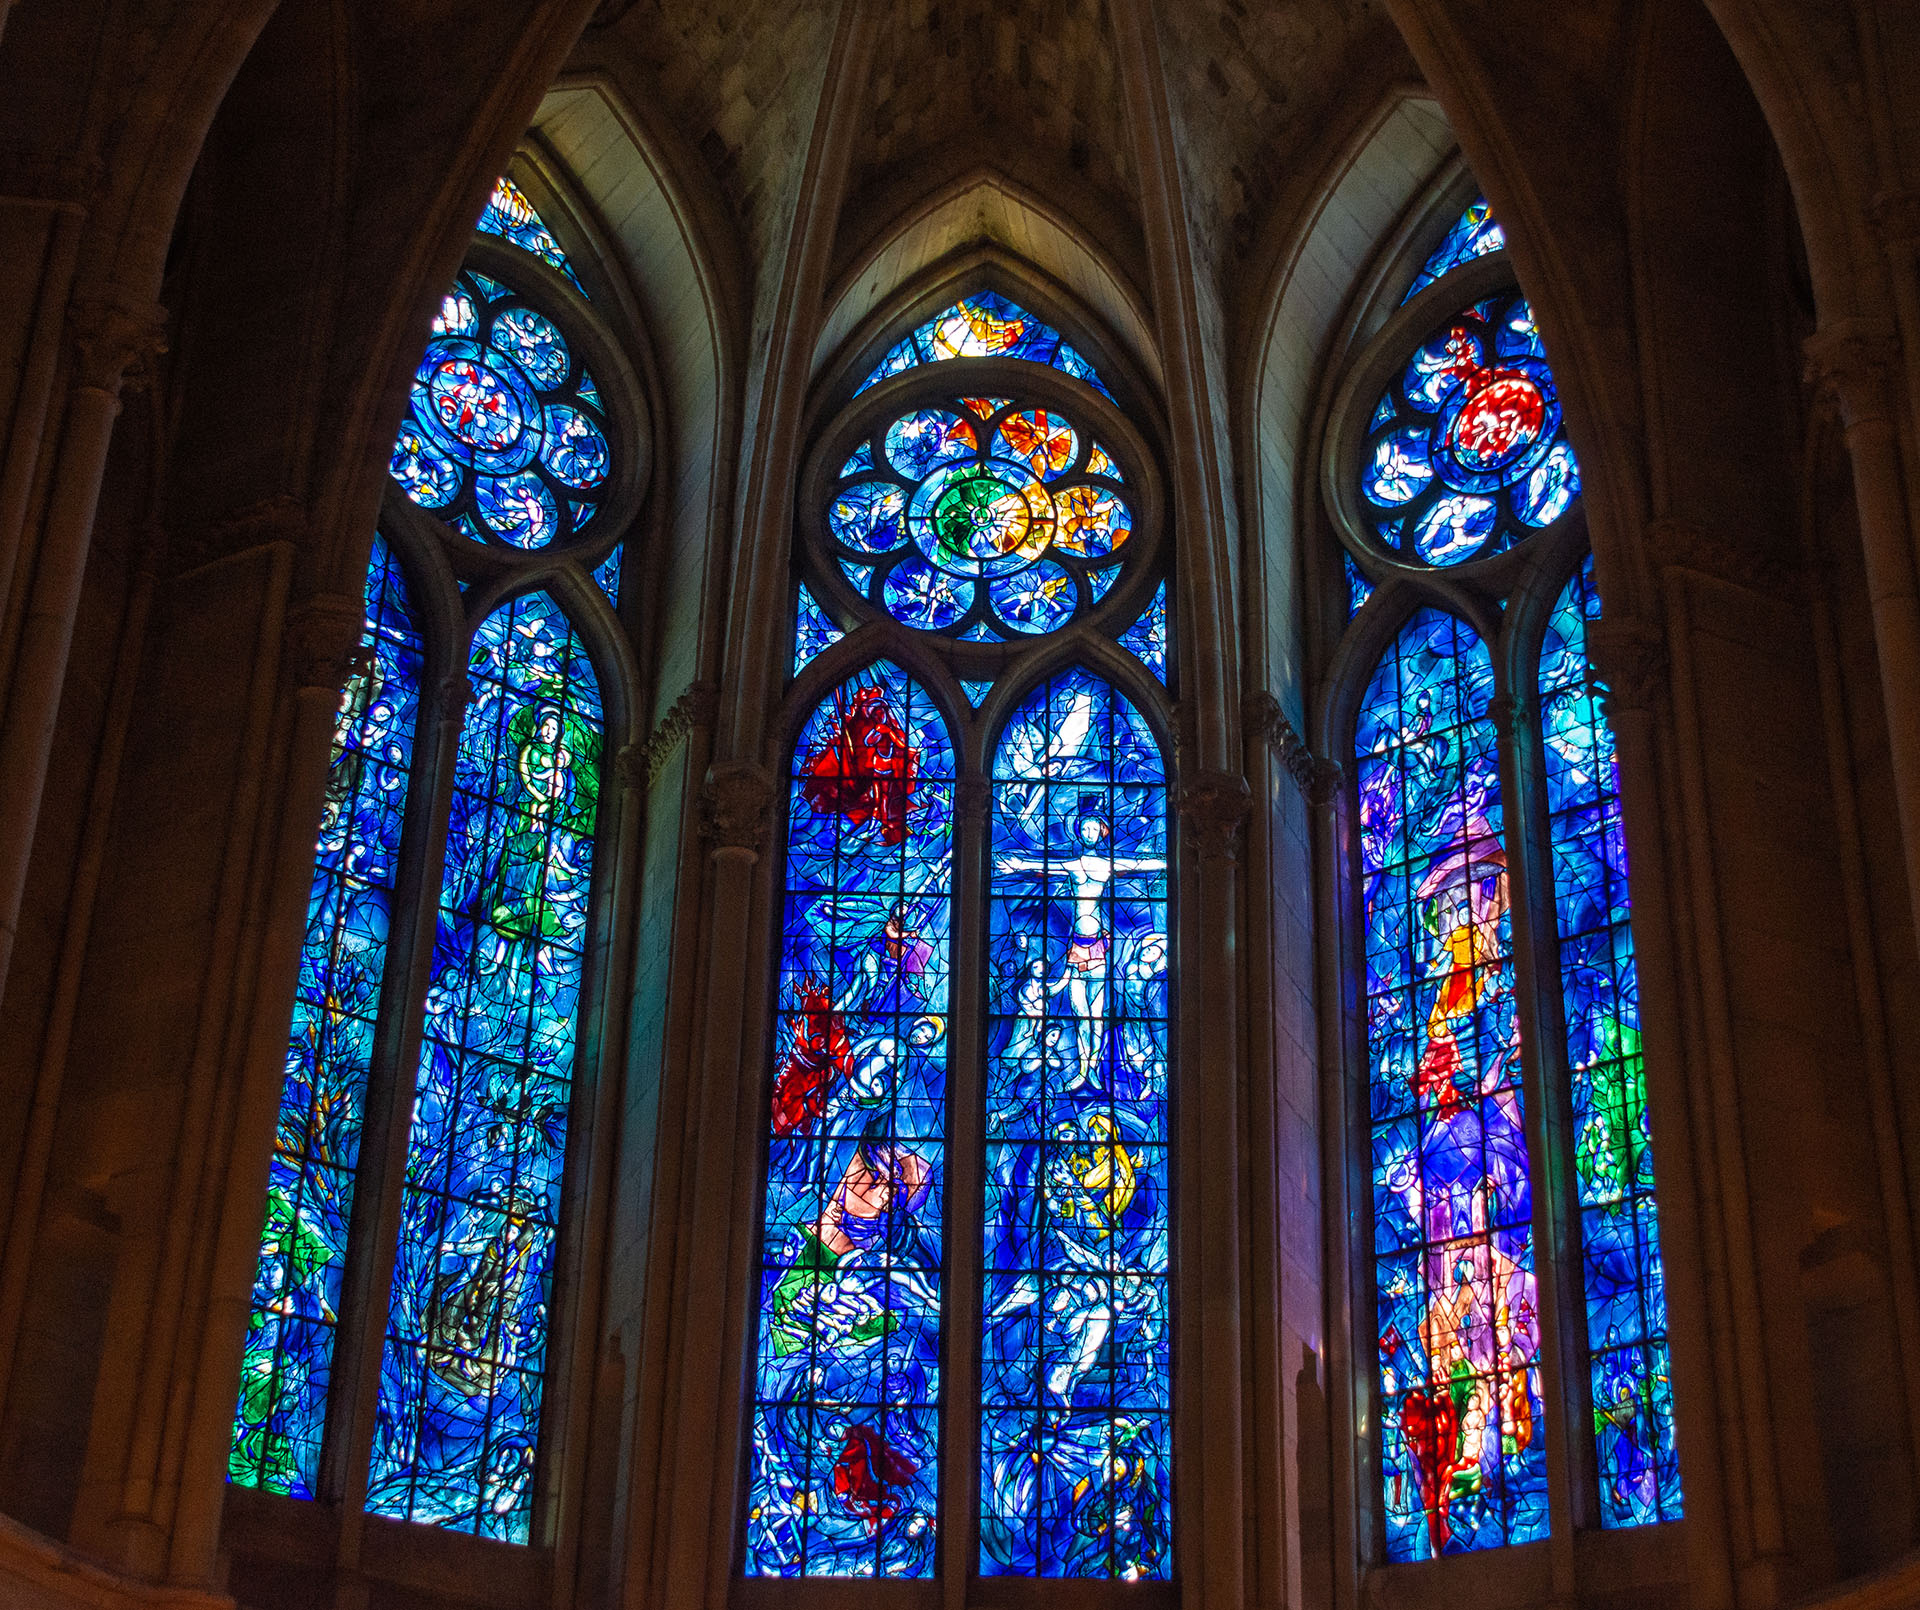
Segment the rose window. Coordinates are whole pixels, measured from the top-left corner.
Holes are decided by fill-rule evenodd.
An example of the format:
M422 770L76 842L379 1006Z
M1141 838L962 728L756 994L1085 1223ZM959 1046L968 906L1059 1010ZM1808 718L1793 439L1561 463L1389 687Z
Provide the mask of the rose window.
M446 299L415 374L408 415L397 436L390 469L410 499L477 540L502 543L521 549L541 548L571 536L592 521L615 468L600 391L554 322L502 283L470 269L463 271Z
M1430 564L1445 565L1498 553L1565 514L1580 491L1577 462L1564 434L1559 400L1529 306L1517 292L1490 297L1460 312L1418 348L1379 401L1370 422L1359 478L1367 516L1384 545Z
M1119 575L1134 522L1124 474L1114 454L1065 412L1024 400L972 396L915 408L880 424L843 463L828 492L826 531L831 556L854 589L873 605L907 626L977 641L1004 641L1056 631L1104 598Z

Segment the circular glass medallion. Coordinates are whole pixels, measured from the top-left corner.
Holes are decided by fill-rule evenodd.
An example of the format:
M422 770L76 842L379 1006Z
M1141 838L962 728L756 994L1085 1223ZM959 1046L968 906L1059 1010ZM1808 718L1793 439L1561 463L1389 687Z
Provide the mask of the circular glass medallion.
M941 467L916 489L910 508L909 528L917 547L931 563L952 575L969 578L1009 574L1035 561L1055 536L1055 513L1052 495L1020 465L1001 460Z

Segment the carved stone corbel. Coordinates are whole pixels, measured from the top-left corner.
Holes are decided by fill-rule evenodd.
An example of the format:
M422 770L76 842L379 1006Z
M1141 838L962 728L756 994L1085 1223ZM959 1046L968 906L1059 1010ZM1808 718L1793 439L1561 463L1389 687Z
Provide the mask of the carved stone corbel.
M992 795L991 781L981 774L966 774L957 779L954 794L956 817L959 822L974 824L984 823L991 805Z
M1835 397L1846 429L1892 417L1892 382L1899 362L1900 350L1898 336L1890 325L1876 319L1855 317L1836 320L1824 325L1804 342L1806 383Z
M743 853L756 858L766 847L772 807L776 792L774 780L766 769L752 762L735 761L718 763L709 769L702 800L702 835L715 853Z
M362 652L363 610L360 601L337 594L319 594L301 601L289 613L284 639L287 674L295 689L323 689L337 695L357 669L362 669L367 656Z
M1345 776L1344 769L1338 761L1322 758L1314 761L1307 788L1307 796L1310 804L1319 809L1331 808L1338 800Z
M1629 616L1589 621L1587 631L1589 660L1588 683L1599 694L1604 712L1610 721L1627 712L1648 712L1653 710L1668 679L1668 652L1664 629L1655 621Z
M1251 809L1251 790L1246 778L1226 772L1205 771L1183 782L1178 791L1177 801L1186 839L1198 850L1202 862L1232 861L1237 857L1240 835Z
M1309 792L1316 761L1306 744L1286 716L1278 700L1269 692L1261 690L1249 695L1244 704L1243 717L1249 729L1257 734L1273 751L1287 769L1303 795Z
M79 389L93 390L117 400L126 387L139 388L151 382L158 357L166 352L167 309L114 291L97 297L76 297L69 305L67 326L75 357L73 384Z

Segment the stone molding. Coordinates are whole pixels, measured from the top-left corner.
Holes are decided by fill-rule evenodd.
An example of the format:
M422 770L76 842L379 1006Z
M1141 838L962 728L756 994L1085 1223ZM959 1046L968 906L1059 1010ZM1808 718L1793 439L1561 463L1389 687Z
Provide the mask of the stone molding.
M970 773L957 778L954 795L957 820L969 823L980 823L985 821L991 804L992 794L991 782L986 776Z
M1251 809L1252 793L1246 778L1221 771L1203 771L1182 782L1177 793L1177 804L1186 837L1197 847L1202 862L1232 861L1237 858L1239 837Z
M1803 578L1798 568L1683 518L1665 515L1650 522L1646 529L1645 549L1659 570L1684 569L1776 599L1793 600L1803 595Z
M167 309L157 304L114 292L94 297L75 297L68 307L68 331L75 353L75 387L94 390L117 400L123 389L139 389L151 383L158 358L166 352Z
M1247 726L1267 744L1286 768L1303 795L1309 795L1317 762L1303 739L1288 719L1278 701L1269 691L1261 690L1249 696L1244 702L1243 717Z
M1910 253L1920 251L1920 190L1886 191L1875 197L1872 205L1873 219L1883 245L1889 250Z
M1825 324L1804 342L1806 383L1818 390L1833 393L1847 428L1891 418L1892 409L1891 382L1900 361L1900 343L1893 327L1880 320L1851 316Z
M621 751L621 776L631 786L651 788L664 772L676 751L694 731L711 729L717 715L719 696L717 683L696 681L687 686L642 744L628 746Z
M753 762L737 761L715 764L709 771L702 797L702 835L714 853L743 852L756 857L765 849L776 790L773 777L765 768Z

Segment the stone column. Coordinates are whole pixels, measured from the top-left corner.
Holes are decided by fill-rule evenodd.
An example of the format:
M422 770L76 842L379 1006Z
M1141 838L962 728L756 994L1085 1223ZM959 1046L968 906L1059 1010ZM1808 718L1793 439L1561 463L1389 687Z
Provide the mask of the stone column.
M1903 476L1894 383L1900 360L1899 342L1890 329L1867 320L1848 319L1824 327L1806 343L1809 379L1831 392L1839 408L1853 469L1864 557L1887 717L1889 748L1912 915L1920 935L1920 591L1916 585L1914 540Z
M1686 1502L1688 1577L1698 1610L1727 1610L1735 1600L1725 1459L1743 1444L1736 1396L1716 1366L1709 1315L1727 1305L1709 1296L1703 1175L1709 1165L1691 1111L1674 907L1682 898L1667 851L1658 712L1667 690L1666 637L1657 620L1614 616L1588 625L1590 674L1602 690L1603 708L1615 737L1623 818L1631 851L1632 931L1641 1001L1642 1044L1668 1294L1676 1441Z
M677 1472L665 1493L664 1557L660 1565L661 1604L694 1607L709 1603L709 1587L728 1569L732 1516L725 1507L733 1491L733 1468L719 1469L716 1453L730 1460L736 1446L722 1422L739 1405L727 1386L730 1353L724 1343L735 1278L737 1237L752 1228L735 1222L741 1172L739 1149L743 1087L759 1087L743 1060L749 984L761 971L747 964L755 939L754 911L758 864L766 846L777 789L771 773L751 761L719 761L709 770L703 802L703 834L708 844L708 945L700 1055L689 1100L689 1183L682 1198L682 1231L693 1254L687 1260L676 1319L676 1392L662 1465Z
M1236 927L1239 843L1252 801L1246 778L1221 771L1199 771L1183 780L1176 795L1180 821L1180 890L1190 901L1178 924L1181 939L1175 1156L1181 1204L1176 1253L1188 1270L1175 1289L1188 1308L1175 1327L1184 1344L1185 1378L1177 1401L1186 1409L1186 1425L1177 1439L1177 1487L1184 1500L1176 1534L1185 1544L1181 1573L1209 1607L1242 1604L1246 1571L1244 1350L1241 1278L1243 1210L1239 1163L1242 1149L1239 956Z
M131 375L144 379L147 365L163 350L165 310L131 296L110 294L72 304L67 318L71 342L71 386L51 468L50 487L28 578L24 544L15 571L15 586L24 599L17 646L6 683L4 715L0 715L0 990L8 973L99 495L122 389Z

